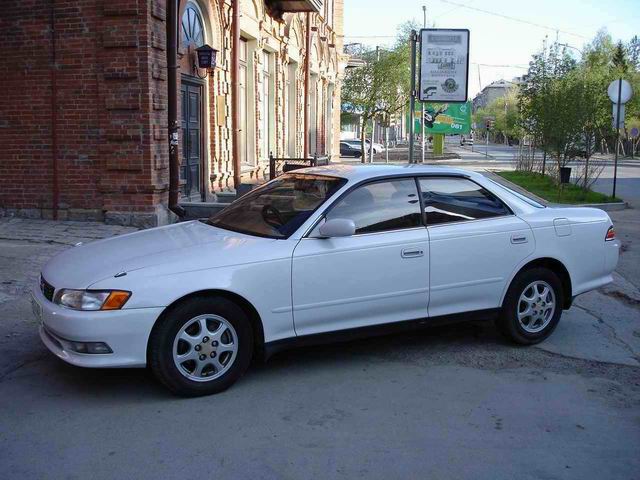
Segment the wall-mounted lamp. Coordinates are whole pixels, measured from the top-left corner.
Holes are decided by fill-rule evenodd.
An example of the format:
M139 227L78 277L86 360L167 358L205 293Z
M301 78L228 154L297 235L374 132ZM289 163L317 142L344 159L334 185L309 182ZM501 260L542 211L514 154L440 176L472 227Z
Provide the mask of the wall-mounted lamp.
M199 47L195 50L196 54L197 64L195 62L193 68L195 74L200 78L205 78L212 73L216 66L216 61L218 50L215 49L206 44ZM205 69L205 75L203 76L199 74L199 69Z

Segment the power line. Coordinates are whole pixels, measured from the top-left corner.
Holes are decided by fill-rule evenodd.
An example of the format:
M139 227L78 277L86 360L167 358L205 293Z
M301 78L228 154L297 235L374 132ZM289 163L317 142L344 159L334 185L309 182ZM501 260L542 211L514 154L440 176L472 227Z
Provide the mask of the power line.
M559 32L588 40L590 38L585 36L546 25L540 24L523 19L495 12L448 0L439 0L443 3L453 5L482 13L525 24L548 30L555 32Z
M370 38L374 39L379 38L395 38L398 36L392 35L344 35L343 38L356 39L363 39Z
M513 64L487 64L474 62L470 62L471 64L485 67L506 68L515 68L528 70L528 66Z

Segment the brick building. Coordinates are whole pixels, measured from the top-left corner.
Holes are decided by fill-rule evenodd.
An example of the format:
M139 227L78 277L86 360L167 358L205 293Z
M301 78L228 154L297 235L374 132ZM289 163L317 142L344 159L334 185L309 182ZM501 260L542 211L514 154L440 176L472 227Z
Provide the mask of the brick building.
M168 207L169 163L167 124L167 8L164 0L4 0L0 17L0 77L3 93L0 97L0 214L67 219L94 219L115 223L148 226L170 222ZM342 0L180 0L178 13L179 107L180 202L214 202L219 194L235 190L234 172L239 170L241 183L262 182L268 172L268 156L337 155L339 151L340 77L344 59L342 55ZM195 49L205 43L218 50L218 67L203 79L206 72L195 68ZM236 77L232 71L232 23L234 8L238 8L240 36ZM232 78L237 78L237 130L232 129ZM233 140L237 142L238 159L233 156Z

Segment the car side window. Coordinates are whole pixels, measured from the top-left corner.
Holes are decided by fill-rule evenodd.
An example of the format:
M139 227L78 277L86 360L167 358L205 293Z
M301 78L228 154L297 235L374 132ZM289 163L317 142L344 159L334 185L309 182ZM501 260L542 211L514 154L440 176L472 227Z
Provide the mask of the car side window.
M370 183L359 187L348 194L335 205L326 216L327 219L338 218L344 218L353 220L356 226L356 234L380 232L422 226L419 199L416 185L414 179L399 179Z
M434 225L446 223L490 218L507 215L511 213L507 206L496 196L481 186L472 181L463 178L443 177L436 177L432 178L420 178L419 182L427 219L427 225Z

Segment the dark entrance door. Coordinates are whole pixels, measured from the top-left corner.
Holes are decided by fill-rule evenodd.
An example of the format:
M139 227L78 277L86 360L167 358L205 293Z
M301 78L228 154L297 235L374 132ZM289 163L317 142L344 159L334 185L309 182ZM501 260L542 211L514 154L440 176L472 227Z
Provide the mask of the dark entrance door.
M184 181L183 188L183 195L190 200L202 200L201 191L202 138L201 123L202 99L202 86L196 83L187 82L183 78L181 87L182 121L182 159L180 173L181 180Z

